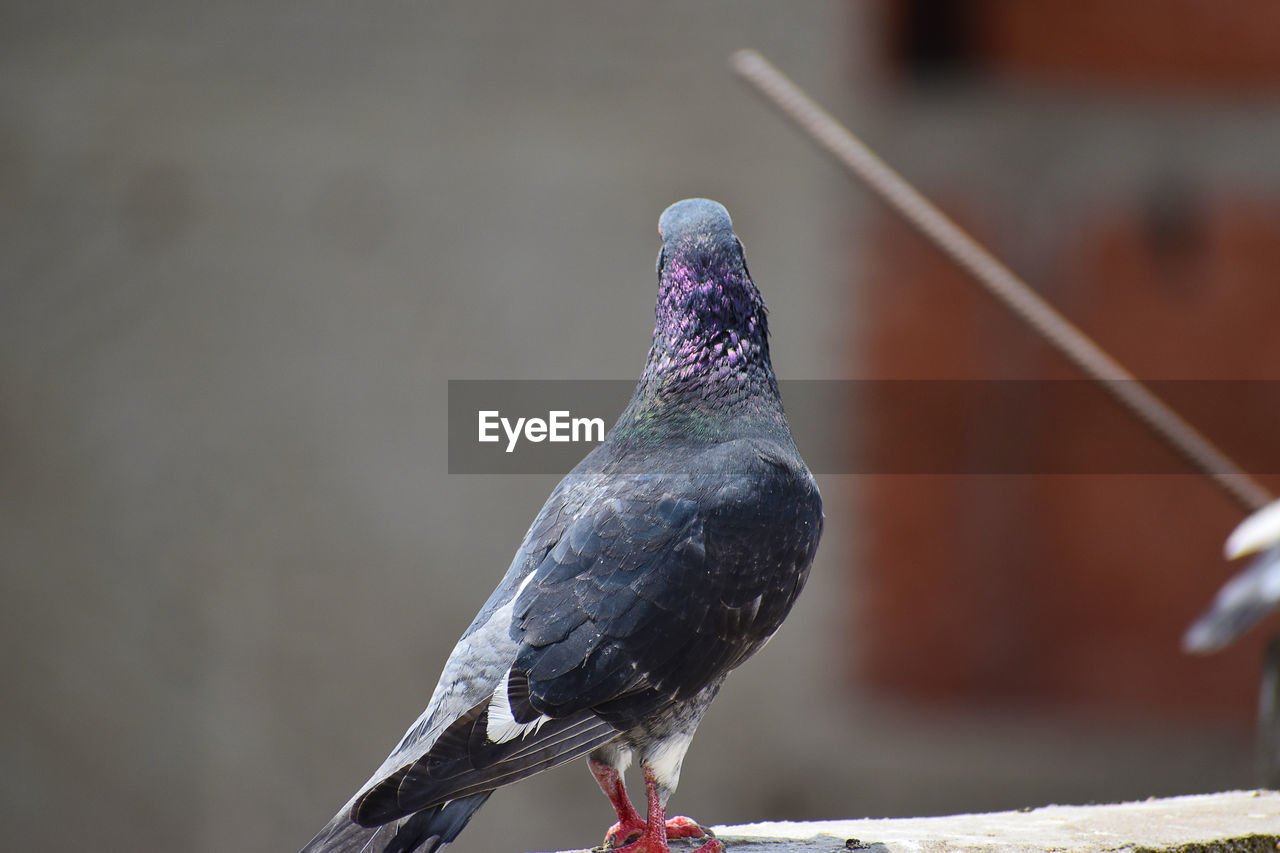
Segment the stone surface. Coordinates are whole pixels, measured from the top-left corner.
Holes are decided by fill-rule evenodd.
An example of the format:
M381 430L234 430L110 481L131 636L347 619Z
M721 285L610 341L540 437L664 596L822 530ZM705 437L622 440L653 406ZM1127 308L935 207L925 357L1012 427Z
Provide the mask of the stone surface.
M1269 791L1238 791L1103 805L1053 806L1018 811L922 818L762 823L712 828L729 850L759 853L832 853L849 850L862 850L874 853L942 853L949 850L970 853L1033 853L1068 850L1077 853L1111 851L1201 853L1280 850L1280 793Z

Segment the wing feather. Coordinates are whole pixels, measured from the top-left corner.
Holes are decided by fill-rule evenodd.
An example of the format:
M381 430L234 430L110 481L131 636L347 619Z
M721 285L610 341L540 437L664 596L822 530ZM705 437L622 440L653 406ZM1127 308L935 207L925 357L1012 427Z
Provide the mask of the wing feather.
M679 697L693 695L758 650L779 625L802 586L822 527L821 504L811 477L802 466L790 465L754 440L727 443L693 457L675 473L611 479L611 493L586 503L566 526L566 535L550 548L514 604L512 633L520 646L513 669L529 676L529 704L538 712L555 718L592 708L624 731Z
M351 819L362 826L373 827L446 802L488 791L577 758L618 737L617 730L590 712L582 712L566 718L555 719L517 739L503 744L492 744L482 733L486 728L488 699L448 728L426 755L387 776L363 793L352 806Z

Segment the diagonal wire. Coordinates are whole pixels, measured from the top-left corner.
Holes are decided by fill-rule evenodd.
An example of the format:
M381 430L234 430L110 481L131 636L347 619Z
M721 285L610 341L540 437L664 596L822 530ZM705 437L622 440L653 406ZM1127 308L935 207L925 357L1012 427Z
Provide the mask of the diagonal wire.
M731 59L734 70L865 185L1088 376L1102 385L1112 396L1248 511L1256 510L1273 500L1269 492L1203 435L982 246L959 227L758 52L746 49L735 52Z

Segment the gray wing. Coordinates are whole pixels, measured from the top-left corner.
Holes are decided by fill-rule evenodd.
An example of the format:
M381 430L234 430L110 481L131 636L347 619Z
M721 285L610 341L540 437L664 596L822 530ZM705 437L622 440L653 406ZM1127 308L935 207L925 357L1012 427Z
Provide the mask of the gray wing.
M349 808L338 813L303 849L303 853L432 853L455 839L473 815L488 798L489 793L484 793L418 812L401 820L374 827L364 827L349 820Z
M579 483L580 502L568 502L554 539L541 540L537 569L526 572L490 623L506 669L495 678L491 668L482 697L433 738L429 751L372 786L352 808L353 820L368 827L458 798L482 793L582 755L618 737L637 721L696 693L759 647L779 624L804 582L821 527L820 502L809 475L761 457L752 442L728 443L699 460L707 472L590 478ZM499 624L510 636L497 638Z
M428 707L345 811L357 826L376 827L479 795L580 756L617 736L617 731L588 712L568 717L537 728L512 732L497 752L486 738L489 728L485 708L517 655L518 645L511 635L512 613L518 593L562 536L568 523L589 497L593 487L571 474L556 488L531 527L506 576L451 653Z
M728 442L690 461L689 471L650 477L628 493L598 502L575 518L516 601L512 632L522 640L508 689L516 722L568 716L586 708L624 731L675 703L692 697L757 651L779 626L805 582L822 528L820 499L808 473L787 465L757 441Z

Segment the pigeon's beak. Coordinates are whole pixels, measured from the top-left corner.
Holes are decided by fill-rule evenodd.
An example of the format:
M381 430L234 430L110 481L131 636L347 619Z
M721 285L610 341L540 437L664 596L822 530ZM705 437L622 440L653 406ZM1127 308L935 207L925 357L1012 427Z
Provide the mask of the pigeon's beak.
M1266 549L1280 542L1280 501L1276 501L1252 514L1241 523L1226 540L1224 552L1227 559L1234 559Z

